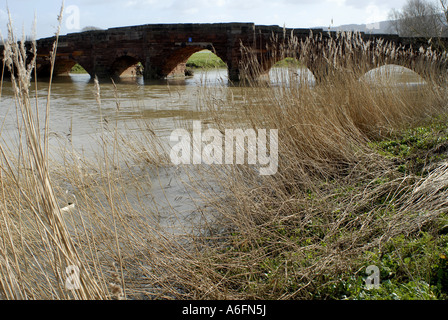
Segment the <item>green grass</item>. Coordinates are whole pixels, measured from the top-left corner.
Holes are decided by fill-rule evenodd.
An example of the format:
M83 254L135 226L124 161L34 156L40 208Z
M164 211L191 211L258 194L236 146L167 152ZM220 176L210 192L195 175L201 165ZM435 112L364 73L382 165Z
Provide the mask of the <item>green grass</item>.
M297 60L296 59L287 57L287 58L284 59L279 61L275 64L274 63L274 67L287 67L298 68L304 65Z
M364 300L427 300L446 299L448 291L448 263L447 256L448 248L447 244L448 238L447 234L438 234L431 232L421 231L414 236L399 235L384 244L383 250L366 251L361 258L380 269L380 287L376 289L367 289L365 285L367 276L365 272L367 264L360 268L361 272L356 275L348 276L345 281L340 281L337 285L327 286L323 291L332 296L339 299Z
M448 123L442 119L435 119L431 124L405 130L388 139L371 143L371 146L377 149L379 153L394 160L399 165L398 169L403 172L407 171L413 174L421 175L425 174L424 169L428 164L447 159L448 141Z
M226 68L227 66L221 59L209 50L204 50L195 53L191 56L187 62L187 67L190 68L197 69L201 68L203 69L222 68ZM82 66L76 63L69 73L78 74L83 74L88 73Z
M187 67L192 68L202 68L206 69L217 68L225 68L228 66L223 62L224 61L210 51L208 50L205 50L194 53L187 62Z
M70 72L70 73L77 74L86 74L87 72L82 66L77 63L77 64L74 65Z

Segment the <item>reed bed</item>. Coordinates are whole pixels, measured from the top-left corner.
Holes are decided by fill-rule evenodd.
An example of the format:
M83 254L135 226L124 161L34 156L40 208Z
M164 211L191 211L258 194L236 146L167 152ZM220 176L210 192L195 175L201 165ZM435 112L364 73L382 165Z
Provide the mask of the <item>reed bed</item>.
M194 261L193 265L207 266L206 271L196 267L207 290L198 284L191 288L196 297L246 299L355 299L370 298L391 299L395 297L421 299L434 298L447 290L434 287L434 268L439 267L439 254L445 254L444 246L436 243L445 239L440 232L446 218L445 164L444 157L427 158L419 171L403 171L401 165L412 160L387 155L377 148L378 141L393 139L404 130L439 122L444 123L446 118L446 87L439 86L445 80L440 73L446 54L426 54L416 62L415 70L425 69L426 84L416 87L400 86L392 81L370 82L363 74L372 68L372 57L376 58L375 66L390 62L384 51L395 51L400 56L410 55L411 51L401 51L389 44L378 43L374 50L356 34L338 34L343 40L329 39L330 45L323 47L324 66L313 69L318 82L314 86L303 74L285 73L279 87L265 82L253 81L254 77L266 75L265 67L286 56L291 56L309 66L313 56L309 49L319 36L311 36L305 43L294 39L271 50L280 54L271 61L261 63L251 48L246 48L245 75L249 75L248 86L241 88L242 102L236 102L212 88L205 88L202 97L215 124L222 131L234 127L279 129L279 170L274 176L259 178L258 171L247 167L232 167L221 176L226 197L215 203L214 209L222 218L221 228L217 228L215 247L199 256L201 263ZM376 295L365 289L366 269L367 265L378 265L388 285ZM403 253L406 242L420 241L424 234L434 238L426 245L433 249L423 258L422 247L413 251L420 261L409 263L409 252ZM444 150L446 130L439 136L433 132L436 143L423 146L425 155ZM389 267L379 258L393 254L396 260L396 278L385 272ZM227 118L222 105L236 106L239 122ZM400 291L404 288L418 293L407 295ZM395 245L401 237L407 240Z

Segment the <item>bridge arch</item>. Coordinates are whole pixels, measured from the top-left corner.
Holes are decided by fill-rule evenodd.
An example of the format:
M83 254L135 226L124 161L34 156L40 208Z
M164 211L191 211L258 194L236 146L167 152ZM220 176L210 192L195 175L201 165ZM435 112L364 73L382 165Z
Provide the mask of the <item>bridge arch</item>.
M163 75L169 77L184 76L185 74L186 64L190 57L195 53L205 50L209 50L218 57L226 64L226 58L224 55L220 55L213 47L210 43L209 45L185 46L176 50L171 53L166 60L162 70Z
M252 80L265 82L267 81L273 84L286 82L290 84L294 83L309 84L314 85L318 80L320 70L313 68L313 64L303 60L296 51L292 51L287 54L277 54L275 48L274 50L262 52L252 52L249 50L243 54L241 65L241 71L242 79L251 81ZM317 65L322 66L321 61Z
M302 62L298 59L294 57L286 57L272 64L272 65L268 71L269 79L271 83L285 83L285 82L290 84L294 83L299 84L313 84L316 82L316 78L311 70Z
M74 57L65 57L61 58L56 58L54 66L53 75L56 76L68 76L75 65L78 64L82 66L90 75L92 74L88 71L88 67L81 61L77 61ZM49 60L44 63L36 63L36 72L39 77L49 77L51 74L51 63Z
M137 76L142 74L143 72L142 62L144 60L132 55L125 54L116 58L110 67L109 73L114 77L127 76Z
M364 73L365 74L378 69L391 68L391 66L408 73L412 73L419 76L424 81L428 83L434 83L441 85L446 83L446 77L448 72L448 68L445 60L443 59L433 58L425 54L419 54L415 52L407 51L398 57L383 56L380 61L368 65Z
M412 69L405 63L400 64L396 63L392 64L383 64L376 67L372 68L361 77L361 79L371 82L381 82L403 83L423 83L426 81L423 74L423 76Z

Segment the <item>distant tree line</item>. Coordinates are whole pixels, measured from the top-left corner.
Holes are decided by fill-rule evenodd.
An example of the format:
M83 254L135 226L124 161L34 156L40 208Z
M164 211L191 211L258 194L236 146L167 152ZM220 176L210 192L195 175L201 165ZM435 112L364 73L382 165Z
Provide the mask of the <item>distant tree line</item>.
M391 32L399 34L400 36L409 37L448 37L448 0L431 1L427 0L408 0L404 6L400 9L392 9L389 15Z

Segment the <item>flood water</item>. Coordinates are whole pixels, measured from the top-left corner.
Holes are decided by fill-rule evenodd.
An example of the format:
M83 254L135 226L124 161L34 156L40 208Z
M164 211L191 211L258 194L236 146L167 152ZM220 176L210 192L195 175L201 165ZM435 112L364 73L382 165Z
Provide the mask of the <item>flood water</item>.
M72 74L66 77L57 77L53 79L51 90L50 113L50 140L60 139L64 137L72 142L76 149L88 150L93 136L97 135L102 124L119 120L119 126L132 125L135 119L146 119L157 120L157 125L155 129L159 135L168 135L173 129L173 121L191 118L196 111L197 89L204 80L204 73L198 72L194 77L183 79L177 79L146 82L141 78L122 78L116 84L117 88L109 81L100 81L100 105L97 100L97 91L89 75L85 74ZM5 135L14 134L17 130L14 99L10 82L5 82L2 91L0 117L4 123L1 132L5 140ZM37 83L38 102L41 113L42 122L47 98L48 82L42 80ZM207 72L207 83L212 84L227 84L226 78L227 74L226 70L219 70L212 72ZM32 99L35 95L34 81L30 88Z
M122 78L115 86L110 82L100 82L100 103L97 99L97 91L90 76L85 74L73 74L69 76L55 78L51 87L49 140L50 146L56 149L62 146L68 146L89 158L99 151L98 139L106 126L114 126L119 130L131 130L138 138L139 130L146 130L136 124L136 120L150 122L155 135L166 142L172 131L183 121L202 120L205 111L200 104L201 89L205 86L217 86L232 94L237 101L239 92L238 87L231 86L227 78L227 70L219 69L205 72L197 71L193 77L185 79L176 79L146 82L141 78ZM173 181L173 172L177 168L171 168L153 175L158 181L154 183L151 192L151 199L157 198L159 221L169 221L172 217L171 213L164 213L165 209L180 212L191 221L191 215L196 207L184 185ZM18 124L11 82L4 81L0 103L1 143L7 144L18 141ZM31 97L36 95L35 86L37 86L37 92L41 123L43 122L49 82L43 80L30 84ZM407 82L417 84L421 79L417 76L390 66L387 70L398 77L405 77ZM274 85L279 81L279 74L284 75L284 70L272 69L270 82ZM305 73L305 78L312 83L314 79L307 69L300 69L295 71L299 75Z
M115 120L119 120L119 125L132 125L135 119L144 119L153 121L155 125L154 129L158 136L168 136L174 129L174 125L183 120L199 120L202 108L199 104L199 88L206 86L219 86L224 87L234 95L238 95L239 90L229 85L226 69L218 69L210 71L197 71L194 76L189 78L154 81L144 81L142 77L132 78L121 78L117 84L117 91L110 81L100 82L101 112L101 119L93 81L88 74L72 74L66 77L57 77L53 79L51 91L50 118L50 140L65 138L71 142L77 148L88 150L92 141L91 136L98 134L101 124L108 123ZM0 118L2 122L1 132L3 140L10 140L17 130L16 114L11 83L6 81L3 85L0 103ZM422 79L408 71L404 71L400 67L388 66L369 73L365 76L373 78L376 73L385 71L395 76L398 81L406 81L412 84L418 84ZM43 119L48 87L48 83L43 80L37 82L37 94L39 98L39 105ZM270 70L270 81L274 85L278 82L288 78L286 71L279 68ZM313 75L306 69L298 69L299 78L303 73L307 81L314 83ZM31 85L31 96L35 96L34 81Z

